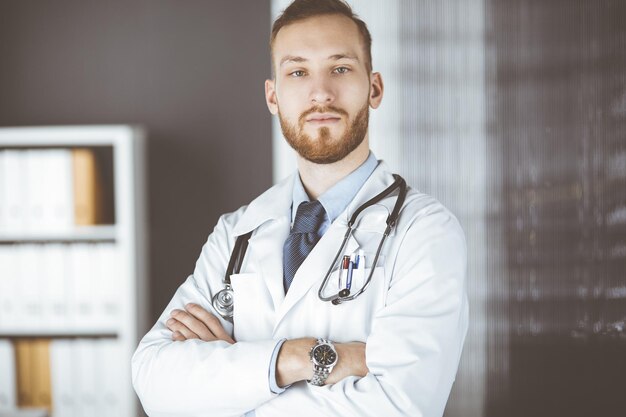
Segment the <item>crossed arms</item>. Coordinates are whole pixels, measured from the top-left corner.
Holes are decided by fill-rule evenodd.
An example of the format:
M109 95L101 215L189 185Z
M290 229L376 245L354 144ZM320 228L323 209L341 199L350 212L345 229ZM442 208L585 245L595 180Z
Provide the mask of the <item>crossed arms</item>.
M222 286L221 278L230 255L229 247L223 243L229 241L235 219L223 216L204 246L194 272L181 286L155 325L142 340L133 358L133 385L146 411L151 417L196 416L240 416L254 409L258 415L395 416L441 416L454 379L467 327L467 303L465 293L466 248L462 232L454 218L440 210L418 221L407 214L403 215L406 222L411 222L403 236L391 242L390 252L396 254L394 263L389 256L385 268L393 278L387 291L385 305L371 319L371 330L364 343L336 344L340 359L323 388L297 382L312 378L312 366L307 355L314 342L312 337L296 338L286 341L279 352L276 370L278 386L293 385L280 394L271 393L268 382L269 363L278 340L233 341L233 326L211 313L211 290Z
M171 314L171 318L165 323L172 332L172 341L183 341L193 339L199 339L206 342L221 340L230 344L236 343L222 326L220 320L197 304L189 303L184 310L174 309ZM276 365L276 381L279 387L284 387L299 381L310 380L313 375L313 368L309 358L309 352L316 342L316 338L299 338L285 341L278 354ZM349 376L363 377L369 372L365 359L365 344L360 342L334 343L340 359L327 379L325 384L333 384Z

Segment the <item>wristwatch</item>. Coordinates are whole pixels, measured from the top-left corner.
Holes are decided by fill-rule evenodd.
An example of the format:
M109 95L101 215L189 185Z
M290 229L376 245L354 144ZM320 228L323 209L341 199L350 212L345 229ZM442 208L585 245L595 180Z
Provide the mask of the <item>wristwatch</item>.
M331 341L324 339L317 339L316 345L312 347L309 354L311 362L313 363L314 373L312 379L307 381L309 384L317 386L323 386L330 373L338 361L338 355L336 350Z

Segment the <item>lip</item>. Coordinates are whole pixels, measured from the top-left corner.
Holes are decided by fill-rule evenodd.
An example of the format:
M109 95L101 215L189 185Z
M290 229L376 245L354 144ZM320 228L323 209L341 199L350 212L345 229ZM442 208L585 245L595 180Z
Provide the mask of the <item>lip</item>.
M307 117L306 122L316 124L335 123L341 120L341 117L337 115L329 113L317 113L311 115Z

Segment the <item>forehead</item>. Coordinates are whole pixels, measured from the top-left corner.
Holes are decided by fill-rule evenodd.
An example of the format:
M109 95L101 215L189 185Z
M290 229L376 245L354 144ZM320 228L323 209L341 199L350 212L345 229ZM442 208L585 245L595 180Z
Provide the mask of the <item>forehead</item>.
M273 46L273 59L278 64L284 56L296 56L311 60L319 58L324 58L336 54L348 54L356 56L363 62L363 45L357 25L348 17L341 15L323 15L309 18L289 24L281 29L276 36Z

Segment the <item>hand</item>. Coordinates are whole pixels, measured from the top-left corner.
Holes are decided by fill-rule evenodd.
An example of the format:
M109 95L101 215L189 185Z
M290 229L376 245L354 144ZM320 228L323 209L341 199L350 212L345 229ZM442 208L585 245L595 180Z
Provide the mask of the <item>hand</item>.
M218 318L197 304L190 303L185 306L185 310L180 310L176 309L171 312L171 318L166 321L166 327L172 331L172 339L176 341L183 341L189 339L200 339L204 341L209 341L222 340L232 344L236 343L225 330Z
M365 377L369 371L366 364L365 351L366 343L358 342L351 342L347 343L334 343L339 359L326 381L324 385L330 385L340 381L346 377L350 376Z
M277 384L281 387L303 380L310 380L313 376L313 365L310 360L309 353L311 349L316 343L316 338L304 338L298 339L287 340L282 346L277 359L277 367L276 372L277 380ZM369 371L366 364L365 355L365 344L361 342L352 342L348 343L334 343L336 349L338 353L339 359L336 365L326 381L325 385L333 384L349 376L364 377Z

